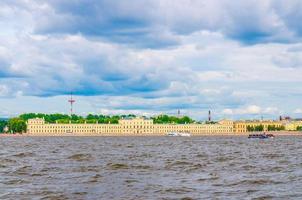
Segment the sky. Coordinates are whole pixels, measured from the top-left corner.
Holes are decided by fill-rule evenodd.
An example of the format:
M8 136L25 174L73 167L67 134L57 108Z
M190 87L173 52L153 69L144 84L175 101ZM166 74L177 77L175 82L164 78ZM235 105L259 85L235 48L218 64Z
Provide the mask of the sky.
M71 90L75 96L74 112L83 116L89 113L100 114L132 114L151 116L161 114L177 114L177 110L198 120L206 119L208 110L212 111L214 119L228 118L233 119L253 119L266 118L277 119L280 115L296 117L302 117L302 1L298 0L210 0L94 0L0 0L0 117L11 117L27 112L60 113L69 113L68 99Z

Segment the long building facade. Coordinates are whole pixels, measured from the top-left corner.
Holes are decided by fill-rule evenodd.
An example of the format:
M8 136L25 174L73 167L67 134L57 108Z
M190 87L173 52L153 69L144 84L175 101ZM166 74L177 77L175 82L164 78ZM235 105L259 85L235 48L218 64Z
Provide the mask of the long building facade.
M217 123L213 124L154 124L153 120L144 118L122 119L119 120L118 124L86 124L88 123L80 124L75 124L71 123L65 124L53 123L55 124L46 123L44 119L38 118L34 119L29 119L27 123L27 134L34 135L60 135L64 134L97 135L122 135L131 135L135 136L146 135L165 135L171 132L185 132L193 134L191 135L212 134L226 134L234 132L233 127L233 121L229 120L222 120Z
M222 120L217 123L199 124L201 123L183 124L154 124L153 120L144 118L120 119L118 124L90 124L86 123L82 124L76 124L70 123L66 124L54 123L46 123L44 119L37 118L35 119L29 119L27 123L27 134L32 135L67 135L65 134L74 135L93 135L116 136L130 135L134 136L149 135L165 135L171 132L184 132L192 134L190 135L223 134L243 134L249 132L249 128L253 127L262 126L264 131L269 131L269 127L273 127L282 130L294 131L298 126L302 126L302 121L289 122L279 121L242 121Z
M285 124L285 129L289 131L296 131L298 127L302 127L302 121L294 121L286 123Z

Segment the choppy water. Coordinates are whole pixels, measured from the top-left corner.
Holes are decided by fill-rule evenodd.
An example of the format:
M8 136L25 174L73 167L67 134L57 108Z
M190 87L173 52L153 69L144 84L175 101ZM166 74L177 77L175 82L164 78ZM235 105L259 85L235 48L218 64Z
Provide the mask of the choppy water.
M282 137L266 140L254 140L243 137L192 137L188 138L164 137L56 137L30 137L10 138L0 137L0 199L272 199L302 199L302 137Z

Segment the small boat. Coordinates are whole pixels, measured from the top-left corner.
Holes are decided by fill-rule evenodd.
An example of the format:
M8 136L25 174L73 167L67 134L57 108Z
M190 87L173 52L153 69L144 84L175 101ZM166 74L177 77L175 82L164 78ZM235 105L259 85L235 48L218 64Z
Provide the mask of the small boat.
M169 136L176 136L185 137L189 137L192 135L190 133L184 132L170 132L166 135Z
M191 135L191 134L187 132L182 132L184 133L180 133L180 136L185 137L190 137Z
M248 138L265 139L272 138L274 138L274 135L272 134L266 134L265 132L261 134L249 134Z
M272 134L265 134L269 137L267 138L273 138L276 137Z
M167 136L177 136L179 135L175 132L171 132L167 133Z

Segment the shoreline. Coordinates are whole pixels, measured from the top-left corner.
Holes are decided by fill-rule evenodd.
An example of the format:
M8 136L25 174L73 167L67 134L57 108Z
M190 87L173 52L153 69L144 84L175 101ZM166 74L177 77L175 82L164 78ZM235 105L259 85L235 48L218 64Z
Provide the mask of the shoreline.
M53 134L45 133L47 134L32 134L28 133L20 134L8 134L0 133L0 137L164 137L167 135L161 134L146 134L142 135L132 134L123 134L125 135L117 134L99 134L91 133L79 134L79 133ZM195 134L191 134L191 137L214 136L243 136L247 136L250 134L258 134L263 132L247 132L245 133L207 133ZM270 131L272 132L267 132L265 133L273 134L276 136L302 136L302 131L282 131L278 132Z

